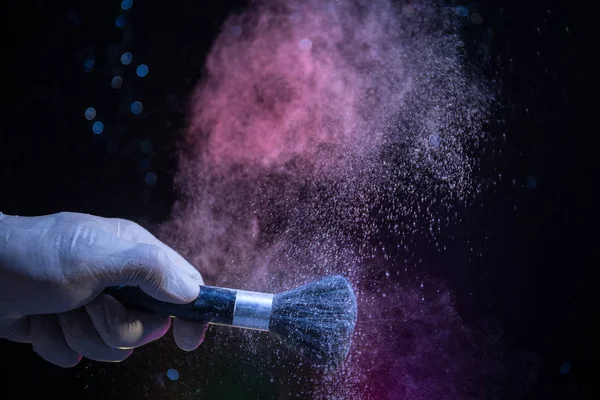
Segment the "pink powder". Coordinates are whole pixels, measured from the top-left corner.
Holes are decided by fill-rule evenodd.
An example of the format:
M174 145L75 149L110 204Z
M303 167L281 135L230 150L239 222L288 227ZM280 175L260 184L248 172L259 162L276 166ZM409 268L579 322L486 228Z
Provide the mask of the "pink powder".
M430 231L434 240L441 225L457 220L455 215L443 213L458 200L466 201L477 191L472 175L475 163L467 149L483 137L482 128L491 99L481 78L464 68L460 40L447 9L411 1L393 7L388 1L269 0L256 2L251 9L228 18L206 61L206 72L193 97L176 180L182 199L174 207L172 220L162 227L162 236L199 268L208 284L277 293L329 273L341 273L351 278L357 289L360 313L353 350L343 371L336 377L315 380L312 390L304 386L304 398L395 399L457 399L484 398L478 390L486 381L487 374L496 371L497 360L478 352L497 348L497 340L482 339L462 322L442 283L424 279L429 286L436 286L442 291L426 297L412 283L380 277L374 270L400 271L377 238L383 228L398 234L397 248L409 245L415 232Z

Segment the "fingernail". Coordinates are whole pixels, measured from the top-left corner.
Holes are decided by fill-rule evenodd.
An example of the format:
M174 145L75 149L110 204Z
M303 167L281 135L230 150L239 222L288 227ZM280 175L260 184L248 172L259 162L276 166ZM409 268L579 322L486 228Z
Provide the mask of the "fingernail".
M183 337L180 337L178 341L179 345L182 349L183 350L187 351L191 351L195 349L196 347L197 340L191 337L187 336Z

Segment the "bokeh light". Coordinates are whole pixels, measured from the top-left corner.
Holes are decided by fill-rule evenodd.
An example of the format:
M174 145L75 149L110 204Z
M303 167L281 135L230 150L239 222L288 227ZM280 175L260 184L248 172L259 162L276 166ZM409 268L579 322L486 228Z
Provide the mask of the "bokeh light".
M87 57L84 63L84 70L85 72L89 72L93 71L95 64L96 61L95 58L96 57L90 56L88 57Z
M132 7L133 3L133 1L131 0L123 0L121 3L121 8L124 10L128 10Z
M138 66L136 70L136 74L140 77L145 77L148 73L149 70L147 65L146 64L142 64Z
M137 114L136 115L141 113L143 109L143 106L141 102L137 101L136 101L131 104L130 109L133 114Z
M130 52L126 52L122 54L121 59L122 64L127 65L129 65L132 61L132 55Z
M126 22L125 18L122 14L121 16L117 17L115 22L117 27L121 27L125 26L125 22Z
M90 107L86 109L85 113L85 117L87 120L91 120L95 118L96 114L96 112L95 108L91 107Z
M467 7L461 5L456 7L456 12L458 16L464 17L468 15L468 11Z
M111 83L112 88L117 89L121 88L123 83L123 79L119 76L116 76L112 78Z
M537 186L537 180L535 177L529 176L526 179L526 188L530 190L532 190L536 188Z
M98 121L96 121L92 126L92 131L96 134L100 134L102 133L104 129L104 125L102 122Z
M563 362L560 366L560 368L559 369L561 374L566 374L570 371L571 367L570 363L568 362Z
M157 175L154 173L150 173L152 172L148 173L147 173L145 177L145 181L147 185L152 186L156 184L157 180ZM174 370L177 375L178 378L178 374L176 370Z
M170 369L167 371L167 375L169 379L174 381L178 379L179 377L179 372L175 369Z

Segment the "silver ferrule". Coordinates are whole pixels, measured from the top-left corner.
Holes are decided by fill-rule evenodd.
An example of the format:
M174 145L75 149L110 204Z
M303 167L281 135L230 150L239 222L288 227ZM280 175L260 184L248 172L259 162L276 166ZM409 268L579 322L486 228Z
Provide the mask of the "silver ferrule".
M273 294L238 290L236 297L233 316L232 326L237 327L265 331L269 331L269 326L272 308Z

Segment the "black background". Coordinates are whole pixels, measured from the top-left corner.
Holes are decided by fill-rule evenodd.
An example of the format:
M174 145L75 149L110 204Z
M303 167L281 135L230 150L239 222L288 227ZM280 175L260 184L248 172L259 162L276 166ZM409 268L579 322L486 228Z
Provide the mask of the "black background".
M39 215L68 210L154 222L167 219L175 194L172 188L174 144L184 124L186 100L202 72L203 59L224 18L234 8L243 7L243 2L137 1L127 22L136 27L129 48L134 55L134 65L142 61L151 67L149 76L143 79L135 77L130 67L125 74L132 77L118 93L110 88L111 68L96 69L94 77L82 71L87 52L93 49L100 66L108 43L121 43L124 31L113 23L120 10L118 1L37 1L2 4L4 26L2 108L0 112L0 210L7 214ZM576 15L581 11L575 3L542 1L459 2L482 14L484 25L465 30L466 39L481 43L485 29L492 28L494 35L489 47L491 63L485 72L490 79L501 79L503 109L497 113L505 122L490 125L490 134L507 139L497 141L498 155L482 161L482 172L498 181L496 187L481 195L483 206L464 216L464 224L491 238L484 258L443 272L456 288L459 311L466 318L484 315L498 319L511 345L532 350L542 358L542 371L529 398L584 398L592 368L591 354L595 346L587 341L595 317L585 309L591 298L583 283L591 279L592 257L597 231L588 208L597 178L592 167L593 144L575 114L581 73L576 43L585 35ZM82 373L83 364L72 370L61 370L40 360L27 346L0 341L2 398L22 398L35 393L77 398L87 396L75 376ZM102 135L94 135L82 112L93 103L107 128ZM133 117L127 108L133 99L142 99L145 108L154 111ZM146 172L156 172L159 181L152 187L144 182ZM139 151L142 139L153 143L150 155ZM449 257L456 266L468 256L449 253ZM562 362L570 362L571 372L562 375L559 369ZM528 177L536 177L537 187L527 189ZM139 167L143 159L150 159L147 170ZM93 398L103 398L101 386ZM483 261L486 273L480 273Z

